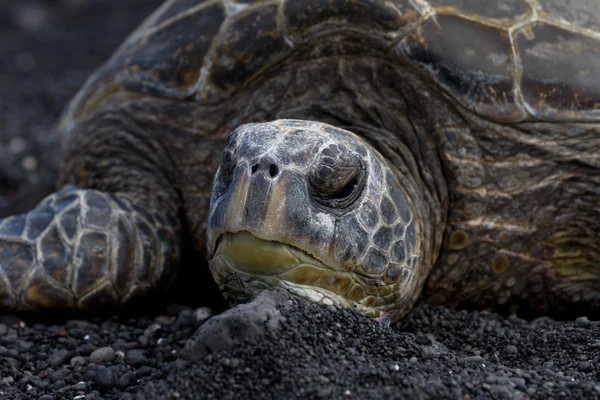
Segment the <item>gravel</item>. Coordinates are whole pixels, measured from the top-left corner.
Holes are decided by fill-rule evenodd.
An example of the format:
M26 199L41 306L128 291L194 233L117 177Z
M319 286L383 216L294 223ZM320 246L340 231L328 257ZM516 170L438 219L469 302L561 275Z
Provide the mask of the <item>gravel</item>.
M526 321L515 315L505 317L485 311L456 311L424 305L419 306L404 320L390 326L349 311L311 304L291 298L285 291L260 292L253 300L206 320L187 318L198 310L183 306L172 306L147 314L89 318L82 329L68 320L39 323L34 316L1 316L0 321L8 327L5 335L14 334L20 340L36 344L27 350L9 353L14 347L0 347L0 396L4 399L26 399L47 396L63 399L85 398L90 399L198 398L209 399L259 398L396 399L406 398L499 399L600 398L600 323L592 320L583 328L578 321L555 321L548 318ZM112 355L95 364L90 361L100 353ZM139 337L149 337L143 347L139 343ZM146 332L153 325L158 325L149 336Z
M397 398L506 399L600 398L600 323L575 314L572 321L556 321L544 316L528 322L516 315L501 315L484 311L456 311L421 304L404 320L391 326L362 317L350 311L300 302L279 291L262 293L252 301L222 313L223 305L209 279L186 279L192 287L189 295L175 298L180 304L152 307L105 316L69 316L0 315L0 399L198 399L276 398L297 399L393 399ZM23 0L0 6L0 54L4 55L0 68L0 216L29 209L53 188L60 151L52 128L62 108L92 70L101 64L123 39L161 0L128 0Z

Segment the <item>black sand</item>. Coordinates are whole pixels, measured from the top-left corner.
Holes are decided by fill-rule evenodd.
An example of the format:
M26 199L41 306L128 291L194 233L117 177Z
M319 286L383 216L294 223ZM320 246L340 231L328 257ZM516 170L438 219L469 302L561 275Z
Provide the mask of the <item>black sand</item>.
M194 297L194 292L211 293L215 286L200 278L184 303L190 307L174 306L142 309L128 315L72 319L56 316L42 321L39 316L0 316L0 399L129 399L133 398L182 399L224 399L245 398L302 399L306 398L345 399L440 398L465 399L488 398L501 399L600 398L600 325L585 318L560 323L543 317L529 323L515 316L506 317L487 312L456 311L420 306L402 323L389 327L346 311L298 302L281 293L268 293L219 317L207 318L222 305L211 296ZM52 188L60 152L51 128L63 107L92 70L101 64L128 33L162 1L81 0L4 2L0 7L0 187L0 211L2 215L29 209Z

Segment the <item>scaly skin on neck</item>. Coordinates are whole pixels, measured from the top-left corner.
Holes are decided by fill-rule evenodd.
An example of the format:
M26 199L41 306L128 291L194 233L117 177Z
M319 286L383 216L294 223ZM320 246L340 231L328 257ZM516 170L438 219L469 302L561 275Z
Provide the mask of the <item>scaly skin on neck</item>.
M598 207L600 195L600 129L597 124L532 122L507 125L487 121L457 107L463 123L445 126L441 132L441 156L452 200L441 254L425 287L425 298L432 302L451 306L475 308L492 307L497 310L528 315L543 313L559 316L575 311L579 313L597 313L599 303L600 270L599 266L600 230Z

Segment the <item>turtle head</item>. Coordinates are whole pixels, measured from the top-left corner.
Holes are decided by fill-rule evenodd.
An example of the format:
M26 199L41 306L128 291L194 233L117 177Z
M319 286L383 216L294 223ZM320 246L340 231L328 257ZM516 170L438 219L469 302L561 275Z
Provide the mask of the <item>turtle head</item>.
M211 271L225 296L233 300L246 297L255 290L276 286L284 287L294 294L314 302L340 305L356 309L369 316L387 316L395 320L409 309L416 294L420 243L413 205L384 158L362 139L351 132L321 123L292 120L279 120L267 123L242 125L231 134L214 181L208 225L207 240Z

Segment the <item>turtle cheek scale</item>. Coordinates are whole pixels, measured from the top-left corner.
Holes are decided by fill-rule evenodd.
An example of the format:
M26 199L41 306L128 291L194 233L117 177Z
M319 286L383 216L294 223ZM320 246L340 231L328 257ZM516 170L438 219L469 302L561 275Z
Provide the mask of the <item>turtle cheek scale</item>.
M404 308L404 298L412 293L418 261L417 229L412 206L382 156L352 133L320 123L281 120L263 124L244 125L235 131L236 140L225 148L227 156L215 176L208 223L207 242L211 272L225 294L233 300L247 297L254 291L274 286L282 286L294 294L314 302L352 307L369 316L395 315L395 310ZM335 171L328 171L326 193L335 193L336 167L343 173L339 186L344 188L352 179L354 165L362 165L356 191L344 189L344 199L334 202L338 207L326 207L322 197L316 202L311 184L311 173L323 171L322 162ZM359 157L360 164L352 158ZM341 166L334 160L342 160Z

